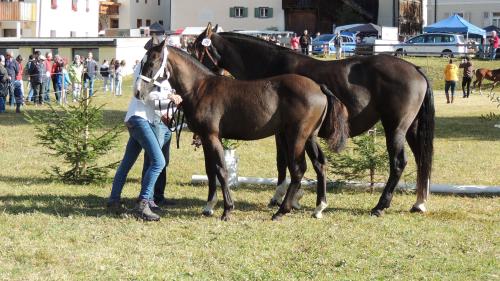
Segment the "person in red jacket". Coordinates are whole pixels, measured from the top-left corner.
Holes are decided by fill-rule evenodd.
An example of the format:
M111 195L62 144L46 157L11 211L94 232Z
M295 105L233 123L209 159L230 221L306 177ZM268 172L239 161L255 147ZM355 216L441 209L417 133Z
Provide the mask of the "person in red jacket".
M44 62L44 67L46 71L44 78L43 85L44 85L43 94L43 99L46 103L50 102L50 86L52 78L52 66L53 68L52 54L51 52L47 52L45 58L46 58Z
M299 38L296 33L294 33L290 40L290 45L292 50L298 52L299 50Z
M491 60L495 60L496 56L496 52L499 47L499 38L496 32L497 31L492 31L492 38L488 41L490 41L490 58Z

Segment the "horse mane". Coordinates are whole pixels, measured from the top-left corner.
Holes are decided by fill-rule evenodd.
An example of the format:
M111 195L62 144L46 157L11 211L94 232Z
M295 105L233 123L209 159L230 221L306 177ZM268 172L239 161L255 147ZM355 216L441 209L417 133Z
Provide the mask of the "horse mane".
M186 61L186 63L190 64L204 74L212 76L216 74L213 73L205 66L199 61L184 51L176 47L172 46L168 46L169 53L170 52L172 52L181 57Z
M257 45L260 47L263 47L277 51L283 52L284 51L289 52L295 54L299 54L286 47L278 45L272 43L257 37L249 35L239 33L231 32L218 32L220 33L215 33L226 39L233 39Z

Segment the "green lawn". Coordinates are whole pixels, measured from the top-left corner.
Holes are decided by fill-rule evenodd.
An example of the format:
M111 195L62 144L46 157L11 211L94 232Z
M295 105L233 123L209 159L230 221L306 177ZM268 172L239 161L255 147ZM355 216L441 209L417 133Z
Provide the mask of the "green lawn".
M0 116L0 280L311 280L499 280L500 226L500 200L495 196L431 195L426 214L411 214L407 211L415 200L415 193L398 191L390 208L382 218L369 217L369 211L377 202L379 194L347 189L328 191L329 206L322 221L310 218L314 206L315 195L312 189L308 188L302 203L304 208L289 215L280 222L269 221L274 211L266 206L275 188L268 186L241 186L233 190L236 201L236 209L230 222L221 222L222 207L219 202L214 218L201 217L208 187L190 185L191 174L204 174L203 153L190 147L191 133L184 133L179 150L172 146L168 194L177 201L177 206L165 210L159 223L144 223L131 218L121 218L107 215L104 207L111 185L70 186L48 180L43 169L59 163L58 159L48 158L46 149L37 145L32 126L11 111ZM483 114L500 111L484 96L473 95L468 99L458 98L453 105L446 104L442 91L435 91L436 110L436 132L433 183L500 185L500 130L493 127L500 120L482 121L479 117ZM274 142L273 137L259 141L243 143L238 149L240 176L276 177ZM127 90L121 98L98 92L96 103L106 103L104 116L109 127L122 121L131 92ZM141 157L130 174L123 194L130 208L140 189ZM124 128L117 147L103 159L108 162L121 160L127 136ZM415 63L435 69L441 68L442 59L414 59ZM414 165L411 155L405 179L411 182ZM316 178L310 167L305 177ZM329 178L335 179L334 171L328 171Z

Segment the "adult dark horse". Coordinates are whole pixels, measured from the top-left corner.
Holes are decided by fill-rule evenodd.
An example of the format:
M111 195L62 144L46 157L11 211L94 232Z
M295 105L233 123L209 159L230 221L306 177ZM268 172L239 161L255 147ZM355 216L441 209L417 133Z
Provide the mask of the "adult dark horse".
M390 164L390 175L377 205L372 209L371 213L378 216L382 214L384 209L389 207L393 196L393 192L407 163L407 159L404 149L405 137L413 153L417 164L417 200L410 210L414 212L424 212L429 190L432 163L434 130L434 107L432 90L426 77L418 67L401 59L386 55L354 57L338 61L320 61L253 37L235 33L214 33L210 25L195 41L192 50L195 56L203 59L203 63L214 71L225 69L238 79L258 79L288 73L294 73L308 77L320 84L325 84L348 108L350 132L351 136L356 136L368 130L380 119L384 127ZM284 180L286 170L278 163L279 180ZM204 38L211 40L202 44Z
M182 105L189 127L202 140L206 171L209 181L208 208L214 208L216 197L216 177L221 184L224 201L224 210L221 220L227 220L234 205L227 184L227 173L220 138L226 138L244 140L252 140L278 135L280 141L284 144L289 162L288 168L291 175L291 182L283 203L272 219L278 219L291 210L292 199L300 186L300 182L306 169L305 148L307 142L316 143L316 136L319 131L330 132L328 140L331 149L338 150L345 145L348 136L347 111L337 98L332 95L328 97L317 83L306 77L290 74L253 81L242 81L215 75L195 59L177 48L166 47L164 43L148 50L141 66L141 82L136 84L137 94L142 95L151 91L158 83L158 78L166 75L159 75L167 69L170 76L169 81L178 94L183 98ZM319 190L317 210L322 211L326 203L326 190ZM330 128L324 128L324 124L336 124Z

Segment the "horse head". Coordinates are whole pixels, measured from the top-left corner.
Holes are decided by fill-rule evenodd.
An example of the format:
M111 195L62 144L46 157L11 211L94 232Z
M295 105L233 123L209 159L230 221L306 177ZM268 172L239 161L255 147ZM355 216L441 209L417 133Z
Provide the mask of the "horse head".
M137 77L134 84L134 93L136 98L143 99L148 94L153 91L155 87L161 87L161 83L169 77L169 68L167 59L168 55L167 43L165 39L161 44L154 46L147 50L147 51L141 62L139 73L135 73Z
M213 72L221 74L224 69L220 66L221 56L216 46L217 42L221 38L217 35L218 25L212 28L212 24L209 22L206 28L196 39L192 45L188 50L190 54L198 60Z

